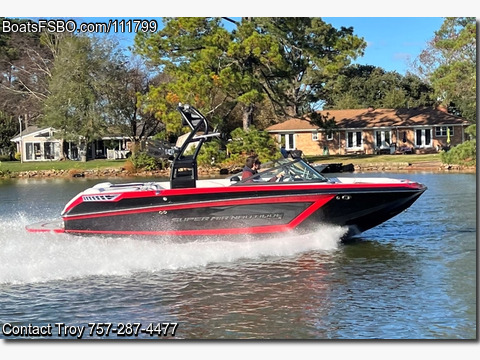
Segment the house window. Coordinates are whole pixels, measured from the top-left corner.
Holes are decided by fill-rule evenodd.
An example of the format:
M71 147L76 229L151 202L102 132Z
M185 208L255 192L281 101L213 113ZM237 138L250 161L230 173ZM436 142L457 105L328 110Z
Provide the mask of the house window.
M34 143L34 156L36 160L38 160L42 158L41 145L40 143Z
M312 141L318 141L318 132L313 132L312 135Z
M417 129L415 132L415 143L416 147L431 147L432 145L431 133L431 129Z
M376 140L375 146L378 148L389 148L391 143L391 134L390 130L385 131L381 130L383 131L377 131L375 132L376 138L375 136Z
M42 158L41 146L40 142L28 142L26 143L25 144L26 154L25 159L28 160L38 160Z
M362 137L362 132L347 132L347 148L359 148L363 146Z
M59 148L59 144L56 142L45 142L44 145L44 159L53 160L59 158L60 149Z
M25 159L28 160L33 160L33 143L26 143L25 146L25 153L26 151Z
M453 130L454 132L453 126L438 126L440 127L435 127L435 133L436 137L446 137L447 135L447 127L450 131L450 135L453 136Z
M294 133L290 133L286 134L280 134L280 143L285 145L285 149L288 151L289 150L294 150L296 149L295 144L295 138Z
M54 158L53 153L53 147L51 142L45 142L44 145L44 158L47 159L52 159Z

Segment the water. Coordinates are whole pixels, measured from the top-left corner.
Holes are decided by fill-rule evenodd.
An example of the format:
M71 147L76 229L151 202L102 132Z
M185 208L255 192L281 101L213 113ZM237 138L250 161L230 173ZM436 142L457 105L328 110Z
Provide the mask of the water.
M0 182L0 324L52 326L51 339L74 339L74 335L58 336L57 324L85 327L82 339L99 338L89 335L89 323L140 323L142 328L160 323L178 324L174 336L152 336L142 332L135 338L160 340L179 339L473 339L477 337L476 316L476 176L471 174L416 174L368 174L374 176L406 177L426 184L429 189L410 209L382 225L365 233L353 243L343 244L338 242L345 229L337 228L319 229L315 234L237 243L226 241L175 244L167 240L152 241L130 238L81 237L64 234L32 234L25 231L23 226L37 221L57 218L65 203L78 192L100 180L17 180ZM134 335L122 337L110 333L108 339L134 339Z

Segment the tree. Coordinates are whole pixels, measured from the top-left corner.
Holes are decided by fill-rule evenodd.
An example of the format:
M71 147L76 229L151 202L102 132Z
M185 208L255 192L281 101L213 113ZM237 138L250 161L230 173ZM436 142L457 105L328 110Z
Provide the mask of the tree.
M156 34L138 33L135 39L135 51L146 60L149 65L160 70L160 81L150 89L149 93L142 97L141 104L144 109L165 124L168 133L180 133L182 128L180 118L176 110L179 102L192 104L204 113L208 113L211 119L218 122L221 117L219 107L225 104L226 95L222 93L224 88L218 74L222 67L223 56L226 51L226 46L230 41L231 34L221 27L219 18L164 18L164 28Z
M102 93L105 115L105 121L110 133L118 133L129 137L134 144L132 152L136 150L140 141L150 136L154 135L160 130L159 125L159 121L143 109L140 105L139 99L148 92L149 87L152 82L138 58L127 58L120 54L115 53L110 60L106 63L107 67L103 71L104 80L104 85Z
M220 122L238 106L241 110L244 131L252 124L256 107L267 98L278 115L301 116L311 110L311 103L321 99L323 85L326 79L362 52L365 42L353 35L353 28L337 30L317 18L242 18L240 22L234 21L236 28L231 32L223 28L219 18L167 18L161 31L155 34L138 34L135 40L136 51L168 76L172 81L151 91L148 100L159 117L168 122L172 120L169 115L175 101L190 102L203 111L207 110L214 121Z
M386 72L381 68L368 65L352 65L342 70L336 79L331 79L325 86L326 92L324 108L331 109L366 108L370 106L377 108L397 108L427 106L433 105L433 89L425 83L417 76L410 74L403 76L395 72Z
M7 155L13 153L15 150L14 144L10 140L18 133L18 129L19 125L17 118L11 115L7 114L0 110L0 155Z
M115 41L99 37L72 36L64 38L59 42L49 88L49 95L45 102L43 124L54 127L65 140L80 141L81 150L85 150L86 144L93 140L105 135L118 134L129 137L136 145L142 139L155 134L158 130L158 121L140 106L139 97L147 92L151 80L137 59L127 57ZM136 150L137 146L133 146L132 151Z
M52 76L49 86L49 95L44 104L44 117L41 124L54 127L65 140L80 141L80 150L84 152L87 143L105 132L105 114L102 102L102 93L105 82L103 70L105 70L110 56L109 50L101 46L97 39L84 36L71 36L63 39L59 46L58 54L52 72Z
M340 71L350 64L350 61L362 55L366 44L364 40L354 35L352 27L337 29L320 18L296 17L280 18L257 18L259 33L271 34L275 44L279 44L278 58L275 67L267 66L261 69L262 73L262 83L278 114L290 117L303 117L311 113L325 97L325 83L337 77Z
M455 112L476 124L476 19L462 17L458 18L450 17L445 19L439 30L435 32L435 35L426 48L420 55L415 64L416 71L428 81L435 91L436 96L442 104L450 108L450 111Z
M415 66L418 73L431 83L439 102L446 106L450 112L468 119L473 124L468 127L466 132L470 135L470 139L442 154L442 161L446 163L452 163L472 165L476 165L476 18L455 18L451 17L445 19L439 30L435 32L435 36L418 58Z
M41 115L43 102L47 95L50 70L53 65L53 54L46 42L47 35L38 33L12 32L2 32L3 26L0 30L0 110L5 116L17 119L21 116L24 120L25 127L34 123ZM8 19L13 24L23 24L29 22L29 20ZM5 17L0 19L1 22L6 21Z

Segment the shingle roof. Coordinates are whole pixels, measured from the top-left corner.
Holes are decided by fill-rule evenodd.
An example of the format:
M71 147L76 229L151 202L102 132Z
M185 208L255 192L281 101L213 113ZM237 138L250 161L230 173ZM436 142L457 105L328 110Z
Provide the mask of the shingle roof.
M413 108L411 109L358 109L336 110L328 110L318 111L322 115L326 115L330 118L334 118L339 129L388 127L425 125L429 126L438 125L468 125L469 121L441 110L430 108ZM300 130L313 130L319 128L313 125L307 120L292 118L281 123L270 126L265 130L273 132L277 131Z
M42 135L44 133L49 134L52 130L54 133L54 129L50 127L42 128L40 128L34 125L30 125L25 129L23 129L21 134L22 138L36 133L40 133L36 136ZM19 141L20 141L20 133L17 133L10 141L14 142Z

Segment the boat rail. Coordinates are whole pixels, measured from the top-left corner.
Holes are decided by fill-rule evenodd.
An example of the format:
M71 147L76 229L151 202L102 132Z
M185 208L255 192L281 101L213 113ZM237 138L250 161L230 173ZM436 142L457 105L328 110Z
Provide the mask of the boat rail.
M198 178L197 157L204 142L212 137L218 136L220 133L209 133L209 128L207 120L194 106L179 104L177 108L181 115L183 126L189 126L192 130L180 149L173 161L171 166L170 183L170 188L192 188L196 187L196 182ZM186 155L185 153L188 148L188 144L197 143L193 155Z

